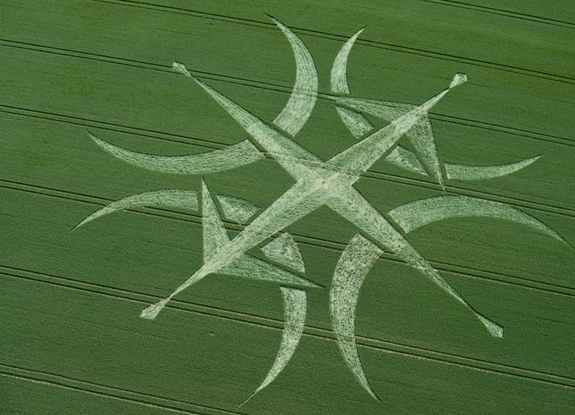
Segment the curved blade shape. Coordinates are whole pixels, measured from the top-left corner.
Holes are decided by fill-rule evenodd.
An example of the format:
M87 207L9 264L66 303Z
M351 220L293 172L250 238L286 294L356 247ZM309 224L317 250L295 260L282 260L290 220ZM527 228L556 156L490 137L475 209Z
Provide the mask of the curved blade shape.
M374 244L359 234L356 234L342 254L336 268L330 294L330 310L332 318L332 323L339 347L345 361L364 389L374 398L380 400L373 391L369 384L359 357L355 340L355 313L359 292L364 279L371 268L383 251Z
M470 217L486 217L502 219L528 226L544 233L562 242L568 244L562 237L544 223L528 215L517 209L504 204L466 196L441 196L437 197L419 200L400 206L390 211L389 214L401 227L407 233L428 224L449 218Z
M253 394L248 397L240 406L244 404L256 394L270 384L279 374L285 367L293 355L299 343L304 327L307 306L306 299L306 293L304 290L291 288L280 286L282 292L284 303L285 322L282 339L278 353L273 365L262 383Z
M92 139L102 148L114 156L128 163L145 169L167 173L180 174L205 174L219 172L250 164L264 157L264 156L249 140L245 140L239 143L220 150L216 150L203 153L184 156L170 156L154 155L131 151L117 146L107 142L89 133Z
M158 207L177 208L198 211L197 193L195 191L173 190L156 191L143 193L127 197L114 202L95 212L86 218L73 229L75 229L95 219L114 212L141 207Z
M540 155L532 158L527 159L514 163L492 166L476 166L453 164L445 164L446 173L447 179L464 180L478 180L495 178L504 176L518 171L530 165L539 159Z
M311 114L317 98L318 84L318 74L312 56L301 40L287 27L273 16L267 15L282 31L288 40L293 50L296 64L296 80L290 97L287 104L278 116L274 120L274 124L282 129L293 137L293 136L299 132Z
M350 94L350 91L347 79L347 65L349 54L355 42L364 29L363 28L358 31L346 42L337 55L332 67L331 76L331 91L335 93Z
M331 76L331 89L333 93L350 94L347 78L347 65L349 54L356 40L363 30L362 28L352 36L343 46L337 56L332 67ZM343 122L353 135L358 138L370 131L374 127L371 123L365 116L354 110L336 105L336 108Z

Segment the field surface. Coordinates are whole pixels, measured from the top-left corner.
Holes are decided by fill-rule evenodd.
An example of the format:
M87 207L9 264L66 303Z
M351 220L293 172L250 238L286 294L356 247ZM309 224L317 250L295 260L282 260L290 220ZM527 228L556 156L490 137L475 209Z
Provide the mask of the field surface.
M575 414L575 146L575 9L570 2L529 0L281 1L0 0L0 414L170 414L227 415L316 414ZM175 174L138 167L109 153L90 134L126 150L150 155L179 156L227 149L250 136L198 83L171 68L174 61L286 137L276 118L286 105L297 78L294 53L286 34L266 13L281 21L308 49L319 78L317 101L310 118L292 140L325 161L359 142L339 116L334 96L419 105L447 87L456 73L466 73L469 80L451 91L429 113L444 188L432 174L407 169L381 156L352 186L399 232L404 233L389 211L416 201L481 199L488 206L507 206L515 219L482 216L478 210L450 212L452 216L411 231L404 237L475 310L504 327L503 338L492 336L467 307L385 246L364 280L351 325L368 388L349 367L338 346L354 340L334 331L333 304L334 272L358 232L374 244L375 239L325 205L286 226L305 262L305 278L320 286L304 288L220 273L211 274L176 296L153 322L139 317L143 309L168 295L204 264L207 200L212 198L231 239L249 226L226 219L219 194L244 199L264 211L297 182L267 150L256 162L228 170ZM241 405L265 379L288 332L298 330L285 322L283 292L307 294L306 324L292 359L270 384ZM198 205L193 211L166 205L132 207L73 228L101 208L131 195L168 189L196 192ZM346 64L350 95L332 89L330 81L333 62L347 40L363 27ZM454 177L453 166L506 166L539 156L529 166L494 178ZM283 270L288 268L267 258L261 248L276 236L272 234L246 252ZM397 143L411 155L419 156L416 139L403 136ZM377 130L390 121L363 112ZM524 221L546 225L536 229Z

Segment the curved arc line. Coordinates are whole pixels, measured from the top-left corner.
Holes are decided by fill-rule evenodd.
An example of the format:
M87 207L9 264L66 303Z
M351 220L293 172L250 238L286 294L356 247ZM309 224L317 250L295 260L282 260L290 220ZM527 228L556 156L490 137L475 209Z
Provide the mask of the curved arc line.
M360 29L344 44L335 59L332 68L330 82L332 93L350 94L350 91L347 78L347 66L349 54L355 42L364 29ZM372 123L362 114L352 109L340 106L336 104L336 109L344 124L357 139L373 129Z
M292 47L296 64L296 80L290 97L286 105L279 115L273 120L274 124L282 129L293 137L299 132L308 119L316 103L318 87L318 74L312 57L309 51L304 44L288 27L272 16L267 16L279 27L286 37Z
M485 166L478 166L454 164L445 163L446 175L448 179L463 180L478 180L502 177L520 170L527 167L532 164L540 158L540 156L525 159L518 162L501 165Z
M355 42L364 29L362 28L355 33L343 46L340 50L336 58L332 67L330 82L332 92L336 93L349 94L350 91L347 79L347 63L350 52Z
M370 386L362 366L357 349L355 338L355 314L360 288L367 274L377 259L383 251L360 234L356 234L343 252L337 264L330 292L330 310L333 328L340 351L346 363L361 385L374 399L380 400Z
M111 213L141 207L159 207L178 208L197 211L198 207L197 196L197 191L175 190L170 189L143 193L134 195L121 199L106 206L98 210L87 217L74 228L75 229L93 220Z
M238 143L219 150L210 151L204 153L181 156L172 156L154 155L131 151L107 142L97 137L89 132L92 139L107 152L127 163L143 168L154 171L176 174L205 174L219 172L250 164L265 157L249 140L244 140Z
M284 306L285 322L281 343L278 353L272 367L264 380L261 384L240 406L244 404L256 394L274 381L279 374L287 365L294 353L298 345L303 332L305 322L307 306L307 296L305 290L280 286L283 297Z
M388 215L407 233L426 225L445 219L467 217L486 217L502 219L528 226L544 233L562 242L568 244L560 235L543 222L515 208L496 202L465 196L440 196L437 197L414 201L391 210Z

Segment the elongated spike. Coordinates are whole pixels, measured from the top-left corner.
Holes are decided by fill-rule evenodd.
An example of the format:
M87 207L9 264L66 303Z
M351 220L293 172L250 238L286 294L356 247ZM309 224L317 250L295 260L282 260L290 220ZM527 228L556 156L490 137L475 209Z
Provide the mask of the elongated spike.
M477 316L492 336L499 338L503 338L504 336L504 328L500 325L492 320L483 316L482 314L476 313Z

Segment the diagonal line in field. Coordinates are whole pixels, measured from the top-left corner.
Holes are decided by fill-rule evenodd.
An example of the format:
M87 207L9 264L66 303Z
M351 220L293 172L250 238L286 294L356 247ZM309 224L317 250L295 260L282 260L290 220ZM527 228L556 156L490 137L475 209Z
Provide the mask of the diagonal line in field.
M77 126L97 128L105 130L124 133L161 140L186 144L191 144L210 149L217 149L226 148L222 144L185 136L168 134L156 131L87 119L35 110L13 107L0 104L0 112L8 113L19 116L30 117ZM575 209L523 199L469 189L459 186L447 185L446 189L448 193L478 197L488 200L507 203L511 205L529 209L539 212L556 214L567 217L575 217ZM427 189L440 190L439 186L435 183L415 178L410 178L382 172L369 171L362 176L365 178L415 186ZM270 155L265 154L268 159L273 159Z
M490 14L495 14L511 18L528 21L555 26L559 26L574 29L575 27L575 23L551 18L544 17L508 10L463 2L452 0L420 0L422 1L446 6L462 8Z
M355 340L360 348L369 349L379 353L385 353L436 362L440 364L452 365L468 369L529 380L564 388L575 389L575 378L518 367L419 347L357 335ZM117 300L134 302L144 305L157 301L161 297L127 290L118 289L95 284L76 281L52 275L0 266L0 277L5 278L11 278L36 283L43 283L61 288L84 292L95 295L100 295ZM283 326L282 321L246 313L197 304L191 302L174 299L172 304L167 307L173 310L222 319L227 321L281 331ZM334 334L330 330L307 325L304 330L304 336L331 342L336 342Z
M475 65L503 71L517 73L528 76L549 79L559 82L571 84L575 84L575 78L509 65L486 61L438 52L399 45L378 41L362 40L358 40L358 44L385 50L389 50L441 60ZM273 29L273 25L263 21L234 17L170 6L158 5L145 2L129 0L91 0L97 2L128 7L133 7L152 10L160 12L181 14L185 15L203 17L209 19L216 20L268 29ZM346 42L347 36L336 34L304 28L291 27L292 31L297 34Z
M7 47L57 55L113 64L175 75L174 71L169 67L158 64L97 54L22 42L14 40L0 38L0 47ZM553 143L575 146L575 140L567 137L563 137L550 134L520 129L492 123L435 113L430 115L431 119L494 131L501 132ZM231 76L197 70L192 71L203 79L212 80L254 88L272 92L276 92L290 94L292 87L273 83L257 81L250 79ZM329 95L318 93L318 99L332 101L333 97ZM571 101L555 101L567 104Z
M575 297L575 288L561 285L532 280L526 278L452 264L446 262L430 261L438 271L446 272L463 277L510 285L526 289L570 297ZM0 179L0 188L18 191L79 203L83 203L101 207L110 204L114 200L84 194L65 191L4 180ZM187 223L201 224L201 218L198 214L171 211L163 208L141 208L137 210L128 210L133 213L181 221ZM297 242L305 245L333 250L340 252L345 248L345 244L318 237L298 234L293 234ZM379 260L405 264L392 254L385 252L380 256ZM231 230L240 232L246 227L229 221L224 224Z
M110 386L93 383L64 376L48 372L14 366L8 364L0 363L0 376L7 377L44 385L112 399L142 406L164 410L168 412L195 415L239 415L240 413L212 407L205 406L143 393Z

